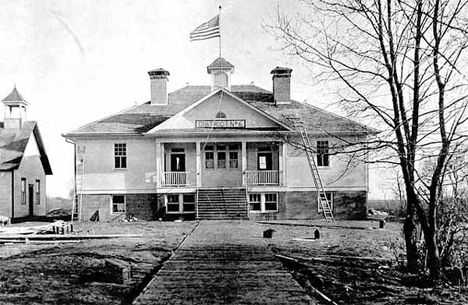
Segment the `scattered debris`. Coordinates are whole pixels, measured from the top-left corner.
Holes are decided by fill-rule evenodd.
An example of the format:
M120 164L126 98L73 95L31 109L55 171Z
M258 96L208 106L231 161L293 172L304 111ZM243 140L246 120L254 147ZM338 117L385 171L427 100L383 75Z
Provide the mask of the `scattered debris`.
M70 220L72 216L72 212L71 209L58 208L50 210L46 215L46 218L56 220Z
M122 221L123 222L138 222L140 221L136 216L135 218L134 214L130 214L126 216Z
M5 225L11 226L11 221L10 217L5 216L1 216L0 214L0 222L4 228Z
M130 268L128 267L123 263L117 260L113 259L105 259L105 268L106 272L109 276L111 278L117 283L121 284L125 284L128 283L131 278Z
M371 216L386 216L390 215L388 213L384 211L380 211L375 209L369 209L368 211L368 215Z
M276 231L270 228L271 229L268 229L264 231L263 232L263 238L272 238L273 234L273 232L277 232Z

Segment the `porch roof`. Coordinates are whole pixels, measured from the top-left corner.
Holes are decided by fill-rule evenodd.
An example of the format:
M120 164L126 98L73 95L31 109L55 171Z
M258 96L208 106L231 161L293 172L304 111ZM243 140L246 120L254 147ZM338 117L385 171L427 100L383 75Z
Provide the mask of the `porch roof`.
M211 93L211 86L187 86L168 94L168 105L153 105L149 102L135 106L72 131L63 135L67 137L117 134L142 135L194 103ZM230 92L253 106L270 115L285 125L292 127L288 117L294 116L302 120L309 132L326 133L352 133L367 134L376 132L374 129L308 104L302 103L292 100L290 104L274 105L272 92L253 85L233 85ZM199 127L195 132L200 132Z

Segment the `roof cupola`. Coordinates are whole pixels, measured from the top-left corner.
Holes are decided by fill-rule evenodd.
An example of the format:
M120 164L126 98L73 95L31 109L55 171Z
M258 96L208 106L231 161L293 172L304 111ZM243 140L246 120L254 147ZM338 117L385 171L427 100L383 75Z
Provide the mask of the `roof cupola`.
M18 91L15 84L13 89L9 95L2 100L3 104L5 105L4 118L4 129L21 129L23 124L26 120L26 116L27 112L26 109L29 104L21 95Z
M219 57L212 63L207 67L207 71L211 76L212 81L211 82L211 90L213 91L222 88L229 90L231 90L231 76L234 71L234 66L225 59L223 57Z

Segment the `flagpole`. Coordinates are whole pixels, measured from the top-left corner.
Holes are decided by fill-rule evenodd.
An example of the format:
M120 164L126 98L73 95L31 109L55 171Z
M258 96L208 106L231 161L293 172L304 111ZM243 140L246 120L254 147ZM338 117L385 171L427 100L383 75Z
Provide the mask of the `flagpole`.
M222 8L220 4L219 9L219 33L220 31L219 40L219 57L223 57L221 55L221 45L222 47L221 40L221 10Z

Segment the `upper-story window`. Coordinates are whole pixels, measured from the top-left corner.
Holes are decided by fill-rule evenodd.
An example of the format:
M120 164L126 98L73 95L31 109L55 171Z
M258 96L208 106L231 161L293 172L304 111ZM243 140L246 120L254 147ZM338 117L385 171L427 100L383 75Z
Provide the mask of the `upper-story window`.
M321 166L325 167L330 166L329 161L329 142L327 141L317 141L317 166Z
M114 146L114 168L117 169L126 169L127 167L127 153L126 144L124 143L115 143Z

